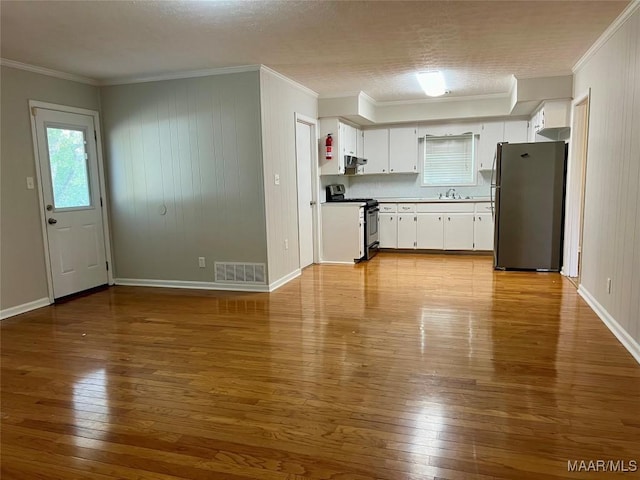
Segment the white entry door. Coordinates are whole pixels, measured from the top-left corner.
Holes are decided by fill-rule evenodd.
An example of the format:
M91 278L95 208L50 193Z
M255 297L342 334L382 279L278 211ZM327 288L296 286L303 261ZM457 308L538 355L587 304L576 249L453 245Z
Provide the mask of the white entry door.
M54 298L58 298L108 283L104 233L94 123L93 116L35 108L35 122L42 193L44 203L47 239Z
M304 268L313 263L313 220L312 183L311 178L312 152L315 147L315 143L312 134L313 126L299 120L296 123L296 146L297 168L298 194L298 212L299 234L300 268Z

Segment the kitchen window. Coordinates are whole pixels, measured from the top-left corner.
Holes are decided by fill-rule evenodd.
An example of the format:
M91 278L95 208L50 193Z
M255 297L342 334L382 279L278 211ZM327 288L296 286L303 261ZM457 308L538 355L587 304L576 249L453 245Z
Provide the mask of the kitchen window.
M422 186L449 186L476 185L475 159L475 140L473 132L468 134L443 136L426 136L424 143L423 175Z

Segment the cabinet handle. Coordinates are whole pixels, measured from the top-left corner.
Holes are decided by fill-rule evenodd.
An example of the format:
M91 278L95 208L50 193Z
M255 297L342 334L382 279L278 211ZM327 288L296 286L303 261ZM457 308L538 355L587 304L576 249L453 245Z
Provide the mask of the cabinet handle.
M386 172L386 169L382 169L382 172Z
M441 221L442 219L442 217L438 217L438 220Z
M481 217L478 217L478 221L481 221Z
M448 217L448 221L451 221L451 217Z

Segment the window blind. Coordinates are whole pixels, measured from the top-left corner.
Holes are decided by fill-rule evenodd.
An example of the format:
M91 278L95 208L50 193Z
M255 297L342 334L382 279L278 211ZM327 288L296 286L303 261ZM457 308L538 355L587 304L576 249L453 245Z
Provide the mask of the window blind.
M425 136L425 146L423 176L423 185L462 185L475 184L474 153L474 137L473 133L459 135L445 136Z

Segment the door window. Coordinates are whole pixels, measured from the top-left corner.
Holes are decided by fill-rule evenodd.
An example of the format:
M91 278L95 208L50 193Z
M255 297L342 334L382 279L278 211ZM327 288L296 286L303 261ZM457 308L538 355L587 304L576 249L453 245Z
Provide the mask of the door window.
M46 127L49 156L49 166L51 174L54 205L55 209L79 208L91 206L91 200L87 162L86 144L84 131L75 129L55 127Z

